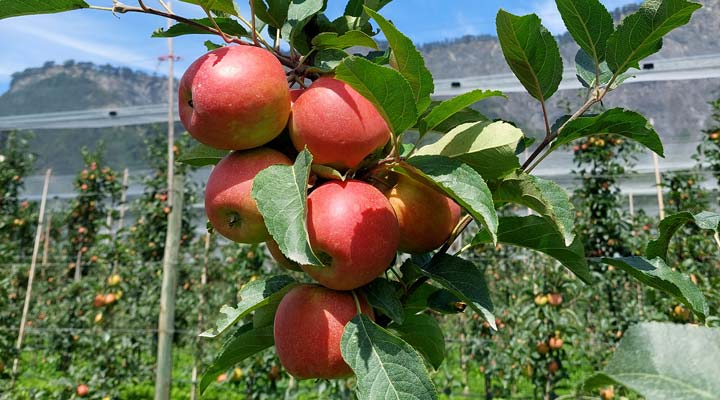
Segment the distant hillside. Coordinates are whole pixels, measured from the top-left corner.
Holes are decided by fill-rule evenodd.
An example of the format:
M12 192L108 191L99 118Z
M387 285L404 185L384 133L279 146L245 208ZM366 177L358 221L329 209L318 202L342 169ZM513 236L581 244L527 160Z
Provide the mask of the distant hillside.
M166 78L124 68L69 61L62 64L49 63L14 74L9 90L0 96L0 116L118 106L154 104L166 101ZM654 120L665 141L672 143L687 141L704 127L709 117L708 101L720 96L720 79L629 84L614 92L604 106L626 106L643 112ZM108 158L115 167L142 167L143 138L149 127L128 127L112 129L91 129L67 131L38 132L33 148L39 155L38 168L52 166L62 172L70 173L80 166L79 148L84 145L93 146L99 138L105 140L108 150ZM510 72L504 60L496 37L490 36L468 36L454 40L427 44L420 47L428 66L437 79ZM665 41L663 49L656 57L663 58L720 53L720 0L699 0L705 7L697 12L690 24L672 33ZM477 106L492 118L512 119L529 134L538 134L542 129L542 116L536 102L526 95L512 94L509 100L491 100ZM557 94L550 103L551 114L555 117L563 114L568 107L577 105L581 100L579 91L566 91ZM567 34L558 38L565 65L571 65L578 48ZM617 20L637 9L638 5L630 5L614 11ZM687 153L679 152L678 157L687 157Z

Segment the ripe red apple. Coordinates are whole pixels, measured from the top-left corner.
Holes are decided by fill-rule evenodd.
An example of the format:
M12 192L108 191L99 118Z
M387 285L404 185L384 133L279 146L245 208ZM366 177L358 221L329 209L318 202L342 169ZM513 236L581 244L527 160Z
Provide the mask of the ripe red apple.
M542 342L538 342L537 346L536 344L536 349L539 354L544 355L548 353L549 352L549 348L547 343L544 341Z
M344 82L328 77L324 77L317 80L297 98L293 105L289 125L291 138L298 151L302 151L306 146L313 155L314 163L328 165L338 169L353 168L374 151L387 143L390 137L390 131L386 123L373 104Z
M77 386L76 391L78 397L84 397L88 395L89 393L89 387L85 384L81 384Z
M296 271L302 271L302 270L299 264L289 259L283 254L278 245L277 242L271 239L266 242L266 245L268 249L270 254L280 266L286 269Z
M99 308L104 306L106 304L105 301L105 296L101 294L97 294L94 299L93 301L93 305L95 308Z
M548 301L548 303L553 306L559 306L562 304L563 300L562 294L558 293L550 293L547 295Z
M399 251L411 253L426 253L439 247L450 237L460 218L461 209L453 200L430 187L412 178L397 174L397 184L390 190L386 194L397 216L400 229L400 236Z
M352 371L342 358L340 344L345 325L358 313L353 296L350 292L339 292L315 285L301 285L292 289L284 296L279 305L274 320L274 338L278 356L283 366L290 374L299 379L334 379L351 375ZM374 319L373 310L362 295L358 296L363 313Z
M179 85L179 112L182 123L192 136L202 143L219 149L238 150L254 148L263 145L279 135L287 123L290 111L290 94L284 70L278 60L269 51L252 46L228 46L208 52L192 63L183 76Z
M117 299L114 293L109 293L104 296L104 301L105 305L111 305L116 302Z
M389 202L381 192L373 186L364 182L353 180L343 181L331 181L320 186L308 196L308 226L310 245L321 259L330 258L325 267L303 266L303 270L322 285L335 290L351 290L371 282L388 267L395 256L399 240L399 229L397 219Z
M549 340L549 347L554 350L558 350L562 348L563 344L563 340L561 338L557 337L551 337Z
M205 208L207 216L214 229L228 239L241 243L261 243L269 238L263 219L251 194L254 177L262 170L272 165L291 165L291 161L281 153L267 148L259 148L250 150L233 152L227 156L216 165L208 179L205 195Z

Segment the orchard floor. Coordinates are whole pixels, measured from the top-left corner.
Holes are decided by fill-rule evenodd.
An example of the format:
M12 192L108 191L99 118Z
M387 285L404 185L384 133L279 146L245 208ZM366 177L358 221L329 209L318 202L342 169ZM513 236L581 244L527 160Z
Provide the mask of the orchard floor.
M30 352L26 352L22 361L26 368L13 389L0 394L0 399L28 399L75 399L75 388L77 384L64 377L62 371L57 371L52 362L38 362ZM319 382L307 381L294 383L294 389L280 389L272 393L257 393L248 396L244 382L225 381L221 383L213 383L200 398L204 400L276 399L282 398L299 400L349 398L339 394L331 394L317 391L324 386ZM435 376L435 381L446 388L440 394L440 399L486 399L485 378L478 363L470 362L467 366L467 377L461 368L456 352L451 352L443 365ZM190 399L191 383L192 356L189 352L181 350L175 353L173 380L172 399ZM114 399L153 399L154 385L150 380L143 382L128 382L119 389L119 395ZM572 388L593 372L589 369L570 372L570 379L555 393L562 398L571 398ZM534 399L533 387L529 380L522 379L514 384L515 395L508 399ZM91 385L89 399L103 399L104 393L94 393ZM278 386L288 387L288 379L282 379ZM464 382L468 382L468 387L464 389ZM499 400L504 397L492 397Z

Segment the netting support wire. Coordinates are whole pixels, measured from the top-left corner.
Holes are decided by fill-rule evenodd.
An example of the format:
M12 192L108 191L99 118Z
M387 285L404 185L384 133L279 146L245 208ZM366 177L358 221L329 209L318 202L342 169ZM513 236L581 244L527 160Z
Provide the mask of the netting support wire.
M174 330L175 299L176 295L178 258L181 235L183 199L183 175L177 173L174 177L173 186L175 197L174 203L168 216L168 221L163 260L163 268L159 316L158 323L158 343L156 379L155 386L155 400L169 400L172 374L172 346Z
M30 268L28 275L28 279L20 325L16 346L17 352L16 356L13 362L12 374L13 384L17 375L18 366L21 352L29 308L37 260L40 248L40 243L43 231L44 217L47 200L48 191L52 169L47 169L45 176L36 232Z

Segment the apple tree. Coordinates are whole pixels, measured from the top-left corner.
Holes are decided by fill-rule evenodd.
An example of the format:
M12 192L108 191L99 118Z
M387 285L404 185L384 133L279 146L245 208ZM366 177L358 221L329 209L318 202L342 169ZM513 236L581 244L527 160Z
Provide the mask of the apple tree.
M684 0L649 0L617 26L599 0L555 0L568 31L580 47L576 60L577 76L587 90L585 102L574 112L551 122L547 102L557 91L563 76L563 62L555 39L536 14L518 16L501 9L496 18L498 40L508 65L544 116L545 135L522 163L518 155L530 141L517 126L502 120L492 121L468 107L485 99L504 96L502 92L475 90L443 102L433 101L434 81L414 43L379 12L390 0L349 0L342 16L332 19L325 13L326 1L249 1L250 15L242 15L232 0L186 0L201 8L207 18L190 19L173 13L161 0L158 9L140 1L133 6L114 1L112 7L93 6L83 0L25 1L0 0L0 18L89 7L118 14L143 13L174 19L178 24L152 33L157 38L199 33L217 36L222 43L206 42L209 51L190 66L179 83L179 114L186 129L200 144L183 159L194 166L216 164L206 186L205 210L214 231L237 243L266 243L280 266L278 275L262 277L241 287L237 305L222 307L217 324L200 336L227 340L200 380L203 391L219 374L246 358L274 346L285 370L298 379L355 377L355 392L358 399L394 398L435 399L438 395L430 373L444 362L445 336L431 312L450 306L473 309L493 331L499 328L488 283L481 266L455 253L455 243L471 224L477 231L470 243L524 247L554 257L586 285L594 283L582 236L576 233L576 210L561 186L531 174L538 164L560 147L577 141L604 140L605 135L634 142L663 157L662 141L650 122L637 111L619 108L594 110L648 57L661 49L663 36L688 22L701 4ZM704 323L710 310L701 291L685 276L667 265L668 240L681 224L693 222L705 229L717 230L719 219L714 213L673 215L660 225L660 237L649 244L644 257L591 251L595 259L675 298ZM626 352L619 352L606 370L586 383L587 388L616 381L649 396L658 388L626 377L628 369L646 370L649 363L623 362ZM653 326L635 330L619 347L646 346L650 355L659 350L642 340L644 332L651 340L667 331ZM513 204L531 208L536 215L520 216L498 212ZM559 352L563 345L554 331L543 344ZM712 340L716 331L695 334L701 340ZM387 43L386 50L374 39L381 31ZM552 374L561 367L552 359L547 368Z

